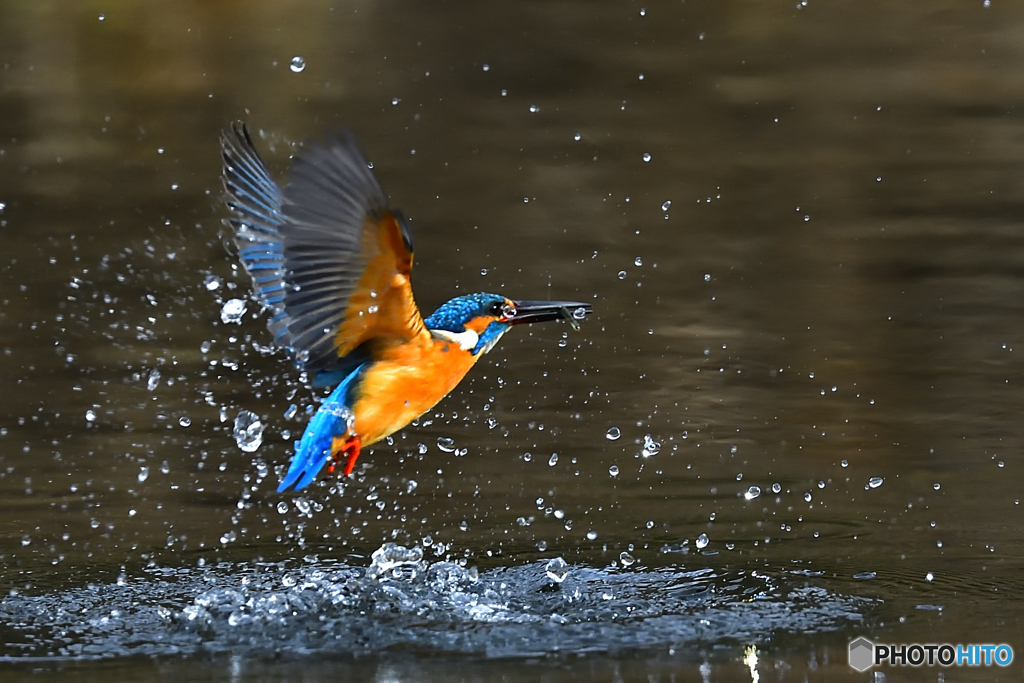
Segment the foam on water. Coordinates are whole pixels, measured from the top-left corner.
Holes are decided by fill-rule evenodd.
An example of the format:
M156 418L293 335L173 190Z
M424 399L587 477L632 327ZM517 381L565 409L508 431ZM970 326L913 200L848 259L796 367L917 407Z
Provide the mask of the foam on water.
M122 577L114 584L73 589L59 594L36 596L11 595L0 601L0 622L5 644L0 659L31 657L88 658L226 652L260 657L290 653L367 654L395 650L429 653L466 653L491 657L530 657L550 653L578 653L628 649L647 649L771 637L780 632L805 633L841 629L861 620L869 599L833 595L792 574L769 577L757 572L740 571L724 574L709 568L689 570L682 567L633 570L567 565L560 583L550 579L550 561L481 571L450 561L427 562L419 549L387 544L374 553L369 567L322 560L300 563L223 564L199 569L150 568L134 578Z

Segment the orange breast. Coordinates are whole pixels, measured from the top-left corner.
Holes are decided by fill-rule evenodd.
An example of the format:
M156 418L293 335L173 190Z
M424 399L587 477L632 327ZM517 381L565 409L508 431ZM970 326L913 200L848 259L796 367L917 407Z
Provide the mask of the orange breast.
M409 343L395 345L380 352L379 359L366 372L353 405L355 420L354 428L365 446L380 440L401 429L434 406L458 384L478 358L457 345L424 335Z

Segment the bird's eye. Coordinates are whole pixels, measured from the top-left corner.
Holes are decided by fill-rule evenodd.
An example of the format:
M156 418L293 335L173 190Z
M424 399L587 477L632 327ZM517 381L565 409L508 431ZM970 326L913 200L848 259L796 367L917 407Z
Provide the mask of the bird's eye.
M515 306L508 304L504 304L501 308L501 312L503 317L507 319L513 318L517 313Z

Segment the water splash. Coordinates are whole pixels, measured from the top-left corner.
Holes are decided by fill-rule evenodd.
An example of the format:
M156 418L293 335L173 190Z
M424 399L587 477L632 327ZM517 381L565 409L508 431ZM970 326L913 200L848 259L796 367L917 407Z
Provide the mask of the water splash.
M263 432L265 427L256 414L247 410L242 410L237 415L234 422L233 432L236 443L242 451L250 453L259 449L263 440Z
M221 321L226 324L239 324L246 311L246 303L241 299L233 298L225 302L222 307L220 313Z
M651 457L658 454L661 448L661 444L657 442L648 434L644 436L644 443L642 451L643 457Z
M63 589L51 595L9 595L0 600L0 621L6 625L0 658L53 657L83 659L223 653L260 656L361 655L393 650L425 654L458 653L497 657L527 658L556 653L593 653L625 648L646 650L773 637L779 634L842 629L861 622L871 600L833 595L798 576L766 577L764 571L720 573L705 566L691 571L676 567L630 570L569 565L561 558L480 572L455 561L426 562L419 549L387 544L375 551L368 567L337 561L222 563L205 568L152 567L135 576L127 572L113 584Z
M567 577L570 569L564 559L559 556L550 560L545 566L546 576L556 583L562 583Z

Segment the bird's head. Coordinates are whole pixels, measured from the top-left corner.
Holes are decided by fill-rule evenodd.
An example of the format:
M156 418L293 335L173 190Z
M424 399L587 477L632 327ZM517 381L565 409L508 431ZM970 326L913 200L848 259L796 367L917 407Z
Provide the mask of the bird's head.
M515 301L500 295L487 293L477 293L454 298L444 304L424 321L433 336L456 343L464 350L476 355L488 352L512 325L562 319L566 319L574 326L592 310L589 304L566 301Z

